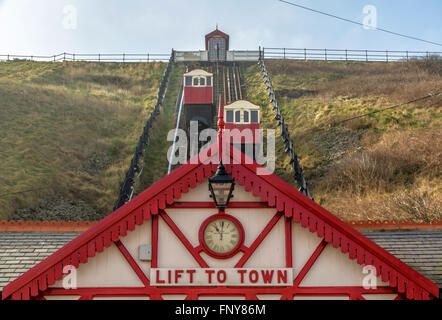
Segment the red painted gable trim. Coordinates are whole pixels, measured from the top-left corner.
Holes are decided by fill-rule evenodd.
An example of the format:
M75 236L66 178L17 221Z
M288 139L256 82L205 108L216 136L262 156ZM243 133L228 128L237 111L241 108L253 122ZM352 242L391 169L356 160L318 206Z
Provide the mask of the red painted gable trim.
M252 191L254 196L260 196L262 202L267 202L271 207L275 207L287 217L292 217L293 221L315 233L336 248L340 247L342 252L349 254L350 259L356 259L359 264L370 264L375 266L383 281L389 281L391 287L397 287L398 293L404 293L408 299L430 299L430 294L436 297L440 296L438 286L355 230L351 227L273 174L257 176L257 168L266 171L256 163L248 164L239 162L238 154L233 153L233 158L238 164L225 164L226 169L247 192ZM191 188L195 187L216 171L217 165L208 161L216 158L216 153L211 156L205 156L205 149L199 155L147 189L131 201L117 210L15 280L3 289L3 300L11 296L15 299L27 299L38 296L39 292L61 279L63 266L71 264L78 267L79 263L86 263L90 257L117 241L135 228L135 224L140 225L152 215L158 215L161 210L172 204ZM244 157L251 162L243 153L239 157ZM204 158L198 163L198 156Z

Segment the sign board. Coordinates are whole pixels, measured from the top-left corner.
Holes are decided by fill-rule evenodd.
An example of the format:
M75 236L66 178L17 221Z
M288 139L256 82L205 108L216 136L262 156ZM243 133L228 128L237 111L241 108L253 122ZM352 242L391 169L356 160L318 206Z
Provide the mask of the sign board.
M293 268L201 268L178 269L174 268L152 268L150 272L151 285L154 286L273 286L289 286L293 285Z

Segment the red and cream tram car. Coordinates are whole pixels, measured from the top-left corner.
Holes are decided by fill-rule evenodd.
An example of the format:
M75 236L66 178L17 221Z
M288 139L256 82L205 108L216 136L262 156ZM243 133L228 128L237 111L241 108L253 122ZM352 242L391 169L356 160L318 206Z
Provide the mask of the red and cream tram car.
M200 130L201 129L207 128L212 126L214 108L213 101L213 74L201 69L196 69L184 74L184 110L186 118L186 127L189 128L191 121L198 121Z
M255 131L260 129L260 106L253 103L247 100L238 100L224 106L224 113L225 129L230 130L238 129L239 130L232 134L234 145L240 145L260 143L260 141L255 141Z

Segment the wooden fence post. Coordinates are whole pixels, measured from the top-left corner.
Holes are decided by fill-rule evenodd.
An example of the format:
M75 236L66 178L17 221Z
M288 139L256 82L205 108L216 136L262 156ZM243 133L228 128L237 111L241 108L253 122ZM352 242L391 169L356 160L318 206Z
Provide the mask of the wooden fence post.
M389 61L388 50L386 50L386 61L388 64Z
M125 54L123 52L123 63L125 63Z
M286 48L283 48L283 59L286 59Z
M327 61L327 49L325 49L324 53L325 51L325 61Z
M366 62L368 62L368 50L364 50L366 51Z
M346 48L345 53L346 63L348 60L348 51Z
M304 58L305 62L307 59L307 55L306 48L304 48Z

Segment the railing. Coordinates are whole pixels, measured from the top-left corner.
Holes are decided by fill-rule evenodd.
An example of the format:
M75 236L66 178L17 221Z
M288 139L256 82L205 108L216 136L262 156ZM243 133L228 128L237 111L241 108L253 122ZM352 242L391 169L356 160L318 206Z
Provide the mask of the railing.
M261 48L257 51L229 51L227 60L232 61L255 61L260 58L265 59L285 59L308 60L335 61L348 61L383 62L406 61L414 59L421 59L435 56L442 59L442 52L432 51L401 51L379 50L359 50L337 49L318 49L296 48L266 48ZM169 61L170 54L152 53L144 53L128 54L124 53L116 54L103 53L89 54L59 53L61 54L47 56L41 55L28 55L0 54L0 61L9 61L17 59L32 61L52 62L75 61L104 62L119 62L123 63L161 61ZM178 51L176 54L176 61L207 61L207 51Z
M262 48L261 53L261 57L264 59L286 59L309 60L334 61L348 61L383 62L406 61L414 59L419 59L428 58L433 56L442 57L442 52L428 51L409 51L369 50L325 49L277 48Z
M272 110L276 113L275 120L276 120L281 132L280 134L285 146L285 151L287 155L290 159L290 165L292 166L294 173L294 177L297 182L299 187L299 191L305 195L313 200L313 198L309 190L307 183L305 179L296 153L294 147L294 145L290 137L289 130L286 124L285 124L283 115L279 107L273 87L267 70L265 65L264 60L260 59L258 63L264 80L264 83L268 92L269 98L272 105Z
M50 56L34 55L24 55L4 54L0 55L0 61L9 61L17 59L30 61L51 62L76 61L101 62L120 62L124 63L139 62L166 61L168 61L170 57L170 54L159 54L155 53L153 54L149 53L141 54L128 54L124 53L118 54L103 54L99 53L95 54L82 54L64 53Z
M149 144L149 131L152 126L154 121L159 114L165 97L170 74L171 74L175 59L175 53L172 49L172 53L169 57L169 62L164 74L159 88L157 102L152 112L147 120L135 151L129 168L127 172L123 183L121 187L118 199L114 207L114 211L126 203L131 200L134 191L134 187L136 176L136 174L140 175L142 171L140 164L141 157L143 156L145 147Z

